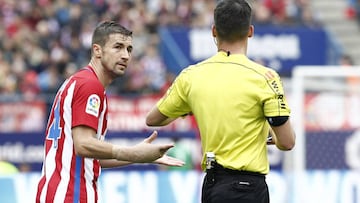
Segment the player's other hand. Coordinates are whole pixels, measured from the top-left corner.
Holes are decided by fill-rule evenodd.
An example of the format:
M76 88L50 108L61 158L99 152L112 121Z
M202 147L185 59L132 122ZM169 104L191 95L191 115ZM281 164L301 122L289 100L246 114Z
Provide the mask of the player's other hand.
M275 145L275 141L274 137L270 134L269 135L267 138L267 143L266 141L267 145Z
M168 166L175 166L180 167L184 165L185 163L185 162L179 159L169 156L165 154L166 155L164 155L160 158L154 161L154 163L163 165Z

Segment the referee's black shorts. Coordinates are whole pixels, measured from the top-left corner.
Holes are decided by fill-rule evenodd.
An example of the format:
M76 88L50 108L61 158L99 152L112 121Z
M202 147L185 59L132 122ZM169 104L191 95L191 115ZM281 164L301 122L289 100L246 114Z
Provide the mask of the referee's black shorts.
M224 168L220 165L216 164L214 169L208 172L205 177L203 182L202 193L202 203L269 203L269 193L267 185L265 179L265 175L262 174L244 171L238 171Z

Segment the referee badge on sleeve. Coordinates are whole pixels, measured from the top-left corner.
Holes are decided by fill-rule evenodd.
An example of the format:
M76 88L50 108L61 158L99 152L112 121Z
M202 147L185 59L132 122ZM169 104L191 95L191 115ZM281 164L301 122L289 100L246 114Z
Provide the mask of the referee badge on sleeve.
M87 101L86 108L85 112L91 115L95 115L93 116L98 117L99 113L100 105L100 99L98 95L94 94L93 94L89 96Z

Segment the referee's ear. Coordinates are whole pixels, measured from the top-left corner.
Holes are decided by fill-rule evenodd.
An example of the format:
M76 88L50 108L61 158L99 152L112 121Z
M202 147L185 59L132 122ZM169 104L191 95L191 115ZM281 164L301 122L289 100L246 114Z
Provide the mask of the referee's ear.
M212 28L212 36L216 38L217 37L217 33L215 25L213 23Z
M254 26L252 25L250 25L248 33L248 38L251 38L254 34Z

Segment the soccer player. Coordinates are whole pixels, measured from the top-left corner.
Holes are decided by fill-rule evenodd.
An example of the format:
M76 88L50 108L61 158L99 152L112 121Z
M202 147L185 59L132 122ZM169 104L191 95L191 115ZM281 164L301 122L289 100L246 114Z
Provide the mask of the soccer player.
M199 128L203 153L202 168L207 171L202 188L202 203L269 203L269 193L265 178L270 169L267 154L267 137L271 130L273 138L272 142L281 150L291 150L295 143L295 136L289 119L290 111L278 73L251 60L246 56L248 39L253 36L254 28L251 24L251 8L245 0L223 0L218 3L214 11L214 24L212 28L212 34L215 39L218 51L215 55L203 61L185 68L177 77L167 92L157 103L147 116L146 120L147 126L161 126L166 125L179 117L193 113ZM206 152L212 152L215 156L215 160L206 165Z
M142 142L129 147L114 145L104 141L107 128L107 100L105 89L111 82L125 73L131 57L132 48L132 32L112 21L107 21L99 24L94 31L92 41L92 52L91 59L88 65L66 80L58 91L54 101L47 125L45 139L45 158L43 163L42 176L38 184L36 202L46 202L65 203L69 202L94 203L98 201L97 184L101 168L118 167L133 163L155 163L173 166L183 166L182 161L166 155L167 150L171 148L174 144L154 144L150 143L158 136L156 130Z

